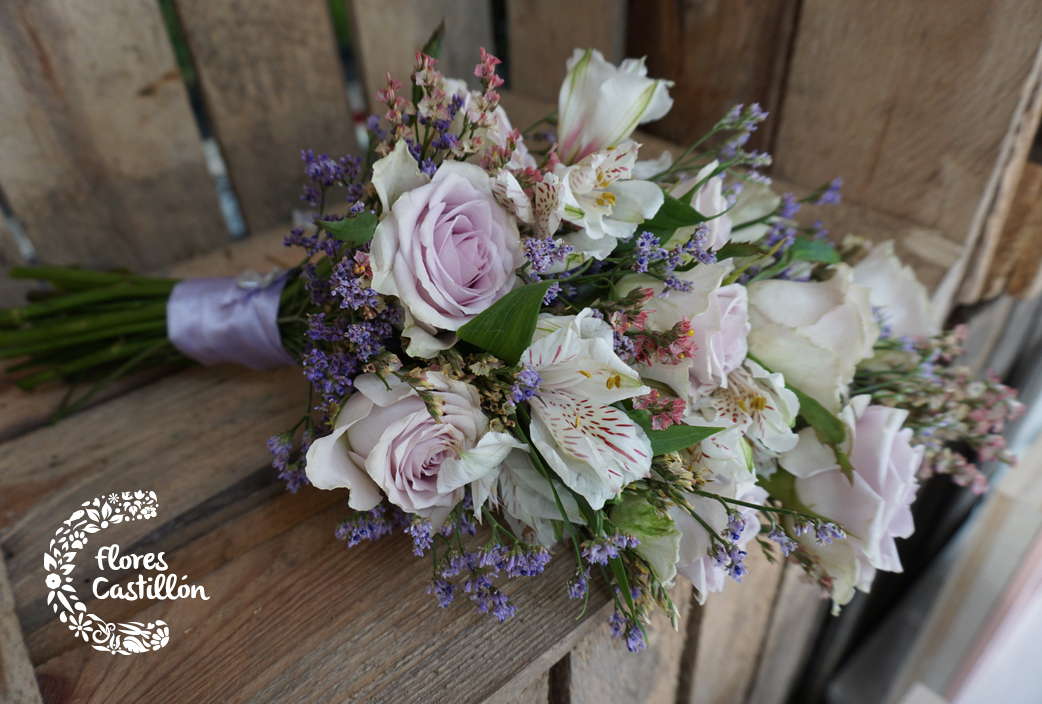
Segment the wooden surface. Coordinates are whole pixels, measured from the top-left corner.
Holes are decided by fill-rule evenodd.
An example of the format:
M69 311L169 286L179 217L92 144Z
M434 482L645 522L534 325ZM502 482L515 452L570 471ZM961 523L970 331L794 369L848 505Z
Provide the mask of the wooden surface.
M12 307L24 301L24 293L31 285L27 282L9 279L6 275L10 267L24 263L15 241L14 236L4 216L0 212L0 308Z
M804 0L774 149L776 175L806 185L823 183L838 175L845 178L844 198L911 221L973 251L999 181L996 170L1042 40L1042 4L1005 0L983 4L974 0L910 2L900 0L866 3L855 0ZM945 295L954 298L954 286Z
M627 19L636 19L636 15L627 16L626 0L569 0L563 3L558 0L506 0L509 55L510 87L514 92L552 102L556 106L560 87L566 74L565 64L576 48L592 48L600 50L607 60L617 64L624 58L625 35L632 25ZM514 126L523 129L529 123Z
M991 262L982 296L987 300L1006 292L1012 296L1031 297L1038 294L1036 282L1041 279L1042 267L1042 165L1027 162L1010 209L1010 213L997 245L995 254Z
M650 704L676 701L678 682L681 668L693 666L682 659L687 633L686 625L693 607L692 588L687 580L679 578L671 593L679 612L679 631L674 629L669 620L662 612L656 612L647 628L647 650L636 657L626 649L624 640L611 638L609 625L604 623L577 645L569 655L567 684L571 704Z
M646 56L649 75L676 81L670 93L674 100L673 110L663 119L647 126L650 131L678 143L690 144L702 136L736 104L758 103L771 114L750 142L750 148L771 150L771 137L776 128L799 4L798 0L701 0L679 3L668 0L632 0L627 39L627 56Z
M829 602L820 597L817 587L806 580L804 571L797 565L788 562L784 567L776 599L771 611L770 622L758 661L754 680L746 704L786 704L790 692L810 653L817 630L825 616Z
M491 6L486 0L347 0L352 13L352 38L370 111L382 115L387 109L375 101L375 92L387 86L387 71L405 86L407 96L415 63L414 54L421 49L443 19L446 27L443 52L437 67L446 77L466 80L473 89L477 87L474 69L480 58L479 47L494 54Z
M220 145L249 231L257 233L290 221L292 210L301 208L303 170L300 149L312 149L317 154L326 153L335 158L359 153L335 40L330 26L328 0L298 0L289 4L278 0L176 0L176 6L199 78L208 117Z
M692 704L741 704L746 701L757 667L782 573L782 564L769 562L757 545L751 544L746 561L749 571L740 584L728 582L722 592L709 595L703 608L695 657L693 679L688 701Z
M38 704L41 700L35 677L15 611L15 601L2 556L0 556L0 699L7 704Z
M11 0L0 4L0 173L0 185L43 263L105 267L124 266L143 271L200 253L227 240L227 232L219 210L213 183L206 169L199 135L157 3L128 0L95 3L66 0Z

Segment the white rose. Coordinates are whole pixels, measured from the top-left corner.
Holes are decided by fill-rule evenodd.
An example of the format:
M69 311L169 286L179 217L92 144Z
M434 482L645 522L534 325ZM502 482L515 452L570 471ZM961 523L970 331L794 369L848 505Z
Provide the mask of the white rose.
M833 265L831 278L822 282L803 282L779 280L759 281L748 286L751 330L748 340L750 353L773 371L783 373L785 380L816 400L833 413L838 413L858 362L872 355L874 345L879 336L879 329L873 318L867 289L853 283L853 270L844 264Z
M917 279L912 267L903 264L894 253L894 242L889 240L875 246L868 255L854 267L854 283L869 289L870 304L883 312L884 324L892 336L917 338L937 334L940 330L932 318L927 288Z

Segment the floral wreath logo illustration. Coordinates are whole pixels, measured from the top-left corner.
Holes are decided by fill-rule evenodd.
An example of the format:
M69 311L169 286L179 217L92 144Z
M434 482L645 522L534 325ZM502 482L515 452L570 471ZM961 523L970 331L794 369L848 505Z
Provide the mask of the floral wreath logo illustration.
M147 520L157 516L158 500L155 492L136 491L119 494L114 493L83 503L81 509L75 511L56 532L44 557L44 567L48 573L44 581L48 589L47 603L57 612L61 606L60 619L78 636L98 650L126 655L159 650L169 642L169 626L159 619L153 623L130 622L114 624L88 612L85 605L77 596L70 575L74 568L73 559L87 544L88 536L116 524L136 520Z

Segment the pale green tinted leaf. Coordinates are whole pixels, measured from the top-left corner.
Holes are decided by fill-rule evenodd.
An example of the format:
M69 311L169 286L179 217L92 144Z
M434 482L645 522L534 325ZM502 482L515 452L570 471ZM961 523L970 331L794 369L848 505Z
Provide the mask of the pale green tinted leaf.
M457 333L460 338L494 355L510 365L516 364L525 350L530 346L544 297L553 281L545 281L515 289L459 329Z
M378 222L377 216L371 212L365 211L353 217L338 221L319 221L320 225L334 238L345 243L349 247L357 247L371 240Z

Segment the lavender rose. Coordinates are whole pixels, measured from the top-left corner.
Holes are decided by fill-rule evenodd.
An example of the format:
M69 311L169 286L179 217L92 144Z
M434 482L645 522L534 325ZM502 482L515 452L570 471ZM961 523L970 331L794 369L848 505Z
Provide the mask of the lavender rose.
M374 182L385 203L385 217L377 228L371 244L372 288L382 294L398 297L406 312L404 335L412 340L406 352L414 356L430 357L456 343L452 333L514 288L518 281L515 271L524 261L515 220L493 198L490 179L479 166L458 162L445 162L430 182L415 186L426 179L400 145L374 169ZM411 188L398 186L405 181Z
M831 449L818 442L812 429L804 429L795 448L780 457L781 466L796 477L795 486L797 497L811 511L840 525L847 531L856 561L841 567L842 575L833 575L841 583L867 591L877 570L900 572L902 568L896 549L895 537L909 537L915 531L910 507L917 490L916 472L921 462L923 448L910 446L912 430L900 428L908 415L908 411L882 406L869 406L870 396L856 396L840 415L848 427L848 440L845 448L853 468L853 482L844 476ZM853 593L833 596L841 603ZM813 540L806 540L803 544L814 551Z
M413 387L391 378L387 385L373 373L355 378L356 391L343 406L331 434L315 441L307 452L306 470L309 480L320 489L349 488L349 505L356 510L369 510L381 502L381 489L390 502L408 512L426 517L436 526L441 524L450 511L463 497L465 484L471 484L477 508L483 502L503 460L512 448L523 447L504 434L487 432L489 422L480 409L478 391L468 384L452 380L435 371L425 375L433 395L441 400L441 420L435 420Z

